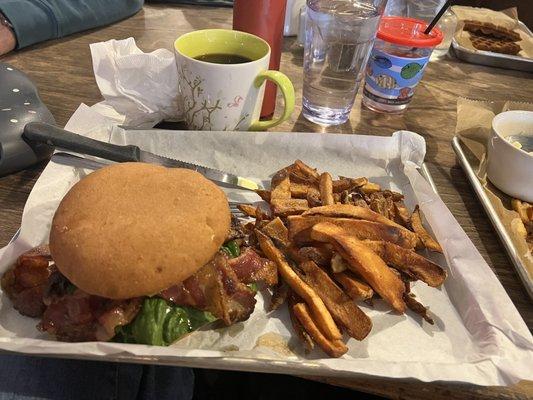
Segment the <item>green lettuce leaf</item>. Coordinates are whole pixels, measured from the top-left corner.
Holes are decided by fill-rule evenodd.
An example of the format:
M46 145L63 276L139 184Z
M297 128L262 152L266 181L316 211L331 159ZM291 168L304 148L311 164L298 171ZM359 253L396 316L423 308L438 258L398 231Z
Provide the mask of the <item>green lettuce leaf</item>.
M222 245L221 250L225 251L231 259L239 256L240 254L240 247L238 243L234 240L227 242L223 247Z
M161 298L154 297L152 298L146 298L140 311L133 321L129 324L118 329L115 341L127 343L145 344L152 345L167 346L174 342L181 337L217 319L211 313L194 309L189 307L174 305Z

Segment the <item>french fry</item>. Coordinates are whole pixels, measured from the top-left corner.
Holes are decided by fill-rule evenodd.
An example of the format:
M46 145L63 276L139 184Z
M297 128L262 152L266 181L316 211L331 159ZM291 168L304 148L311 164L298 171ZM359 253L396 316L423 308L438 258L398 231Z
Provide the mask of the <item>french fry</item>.
M413 230L418 236L424 247L428 249L436 252L443 253L443 250L439 243L434 239L433 239L423 226L418 205L417 204L414 211L411 216L411 225Z
M262 228L262 231L269 236L269 237L278 241L285 246L287 246L289 241L288 240L288 230L283 223L279 217L277 217L271 221Z
M319 195L319 191L315 185L311 185L307 183L305 183L293 182L291 179L290 184L291 197L294 198L306 199L309 192L310 192L316 195Z
M330 205L312 208L302 214L303 216L320 215L327 217L348 218L364 219L369 221L378 222L383 224L397 227L401 229L407 229L400 225L376 212L375 212L368 208L347 204L336 204ZM407 230L410 234L414 234Z
M381 258L362 242L348 234L345 230L333 224L327 223L321 223L313 226L311 232L311 238L318 241L326 241L332 243L335 249L348 263L351 268L356 272L386 301L397 311L401 313L405 312L406 305L403 299L403 295L405 288L403 283L390 269Z
M406 304L409 309L419 315L430 324L433 325L434 321L428 313L428 308L419 302L413 297L411 293L405 293L404 295L404 299Z
M328 275L325 271L320 268L312 261L308 261L300 264L300 268L303 272L302 278L311 288L315 290L326 306L335 321L340 325L345 328L347 333L352 337L358 340L362 340L367 336L371 329L372 323L369 317L353 302L351 298L342 291Z
M333 192L338 193L348 190L361 187L368 183L368 178L352 178L340 177L339 179L332 182Z
M290 290L287 284L283 281L279 281L278 284L273 287L273 291L267 311L270 312L275 310L279 308L287 299Z
M296 316L293 310L294 305L302 302L301 298L297 299L295 293L289 290L288 296L287 297L289 314L293 328L297 335L300 339L303 344L306 353L308 353L314 349L314 343L311 337L300 322Z
M332 340L341 339L342 336L331 315L321 299L312 288L305 283L288 264L280 250L276 248L270 238L256 229L255 233L262 251L268 258L277 264L279 273L287 284L309 305L318 324L321 330L327 338Z
M307 200L303 199L273 199L270 204L272 212L275 216L279 216L286 217L286 216L300 214L308 210L309 208Z
M271 198L271 192L268 190L262 190L258 189L255 191L261 198L261 199L267 202L270 202Z
M270 201L289 199L291 198L290 185L290 180L288 174L277 183L272 183L271 191L270 196Z
M304 303L298 303L292 307L293 312L306 331L308 332L311 337L323 351L331 357L339 357L346 353L348 349L344 343L340 339L332 340L324 336L313 320L306 304Z
M406 229L371 221L346 218L338 218L318 216L288 216L289 239L298 244L308 243L311 239L310 234L310 229L316 224L322 222L329 222L341 227L352 235L361 240L369 239L372 240L382 240L394 243L403 247L412 249L416 246L417 240L416 235Z
M306 176L310 177L311 178L315 181L319 181L319 175L317 171L304 163L300 160L296 160L294 164L299 171Z
M331 205L336 204L333 197L333 193L332 180L330 173L325 172L321 174L319 182L319 188L321 201L323 205Z
M410 223L411 216L407 208L404 204L403 201L395 201L394 204L395 217L395 221L401 225L407 228L409 227Z
M307 201L309 207L317 207L322 205L322 203L320 199L320 194L317 190L317 192L308 192L306 197Z
M320 243L317 247L312 246L304 247L299 248L295 246L289 246L288 248L289 256L295 261L301 263L307 261L312 261L323 267L328 267L332 256L331 250L325 245Z
M248 204L239 204L237 207L238 209L248 216L255 218L257 217L257 212L258 208Z
M377 184L371 182L367 182L367 183L360 187L359 189L362 193L367 194L369 194L380 191L381 189L381 187Z
M531 221L533 220L533 206L527 202L523 202L517 199L512 198L511 203L513 210L517 212L519 214L520 218L524 224L526 224Z
M403 248L394 244L383 241L375 241L365 240L364 243L384 260L388 264L405 273L409 276L420 280L433 287L438 287L445 281L447 274L441 267L422 256L411 250Z
M342 286L347 295L351 297L355 301L372 299L374 293L373 289L368 285L355 277L350 271L345 271L343 272L333 274L334 279Z
M385 197L382 192L377 192L370 195L370 209L382 215L387 219L394 220L394 214L395 216L394 208L394 204L391 197Z

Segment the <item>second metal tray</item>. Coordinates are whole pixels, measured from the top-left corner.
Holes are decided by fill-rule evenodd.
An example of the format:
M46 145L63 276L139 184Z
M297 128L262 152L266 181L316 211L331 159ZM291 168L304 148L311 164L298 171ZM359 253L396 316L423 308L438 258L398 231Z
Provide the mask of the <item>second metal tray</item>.
M472 50L464 47L459 44L454 37L452 40L452 47L454 52L458 58L470 63L479 64L490 66L523 71L528 72L533 72L533 59L519 56L509 55L485 51L479 50ZM533 33L528 28L525 24L520 21L518 23L519 29L525 32L533 37Z
M485 210L488 215L491 222L499 236L510 258L531 299L533 299L533 280L529 278L528 271L507 230L495 210L480 181L475 173L473 168L463 148L459 138L455 136L452 141L452 146L458 158L459 162Z

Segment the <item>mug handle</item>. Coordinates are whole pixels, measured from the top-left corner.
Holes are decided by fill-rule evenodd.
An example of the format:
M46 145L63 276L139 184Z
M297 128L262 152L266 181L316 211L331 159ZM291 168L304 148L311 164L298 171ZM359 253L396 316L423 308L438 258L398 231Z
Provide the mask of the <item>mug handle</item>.
M278 71L269 70L260 73L256 78L254 82L255 87L257 88L261 87L265 80L270 80L276 84L281 90L284 100L284 109L282 114L279 118L270 120L253 122L249 129L253 131L259 131L268 129L276 126L288 119L291 114L294 110L295 102L295 94L293 84L286 75Z

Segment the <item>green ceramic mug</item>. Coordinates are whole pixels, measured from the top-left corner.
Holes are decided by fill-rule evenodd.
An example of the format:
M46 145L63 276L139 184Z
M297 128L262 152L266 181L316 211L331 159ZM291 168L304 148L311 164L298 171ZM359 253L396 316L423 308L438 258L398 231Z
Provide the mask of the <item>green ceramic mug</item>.
M267 42L254 35L238 31L219 29L210 29L191 32L179 37L174 44L175 54L178 72L179 91L187 125L190 129L201 130L263 130L274 127L289 118L294 109L295 97L293 86L287 76L278 71L268 70L271 50ZM285 101L284 110L279 118L259 122L260 113L266 80L272 80L279 88ZM220 63L204 61L197 59L220 54L240 59L241 63Z

